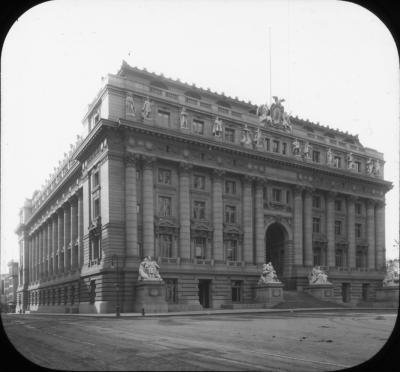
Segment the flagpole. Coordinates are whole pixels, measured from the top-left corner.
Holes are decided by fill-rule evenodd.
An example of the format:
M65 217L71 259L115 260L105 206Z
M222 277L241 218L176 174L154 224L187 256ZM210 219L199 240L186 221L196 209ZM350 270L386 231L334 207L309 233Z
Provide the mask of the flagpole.
M271 27L269 27L269 104L271 104L272 100L272 76L271 72L272 68L271 62L272 64L271 47Z

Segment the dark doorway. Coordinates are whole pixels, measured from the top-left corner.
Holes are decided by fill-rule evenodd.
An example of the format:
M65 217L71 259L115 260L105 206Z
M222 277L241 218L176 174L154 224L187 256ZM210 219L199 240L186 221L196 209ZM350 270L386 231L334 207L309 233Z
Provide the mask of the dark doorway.
M362 286L362 300L364 301L368 301L369 297L369 290L370 284L368 283L363 283Z
M266 252L265 261L266 263L271 262L275 270L278 277L281 277L283 273L284 261L284 257L285 235L284 230L282 226L278 223L274 223L268 227L266 234Z
M199 301L203 308L209 308L210 306L210 286L211 280L199 280L198 289L199 289L198 294L199 292Z
M350 283L342 283L342 299L345 303L350 301Z

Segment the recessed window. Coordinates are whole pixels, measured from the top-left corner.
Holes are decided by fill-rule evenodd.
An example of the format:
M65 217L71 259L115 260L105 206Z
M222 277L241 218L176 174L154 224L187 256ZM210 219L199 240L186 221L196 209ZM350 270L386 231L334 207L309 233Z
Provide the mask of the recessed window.
M318 266L322 264L322 255L321 248L317 247L316 247L314 248L313 249L313 264L314 266Z
M341 168L341 158L337 156L334 156L334 162L333 160L334 167L339 168Z
M201 237L199 237L194 239L194 248L195 258L198 259L205 259L205 253L206 239Z
M93 174L92 178L93 188L94 189L98 187L100 183L99 176L99 172L97 171L96 170Z
M272 191L272 200L275 202L281 202L281 197L282 191L279 189L273 188Z
M203 201L194 201L193 204L193 218L196 219L205 219L205 213L206 203Z
M159 240L160 256L163 257L172 257L172 236L169 234L160 234L159 236Z
M158 169L158 182L162 184L170 185L171 183L171 170L165 169L160 169L162 168Z
M193 185L195 189L205 190L205 176L201 175L194 175L193 181Z
M264 142L264 146L266 151L270 151L270 140L269 138L265 138Z
M313 162L320 163L320 152L315 150L313 150L312 154L312 158Z
M321 197L319 196L313 196L312 200L312 204L313 208L315 208L319 209L321 206Z
M277 140L273 140L273 147L272 151L276 153L280 152L279 151L279 141Z
M357 161L355 161L354 164L354 168L357 172L361 172L361 162Z
M228 142L235 142L235 133L234 129L229 128L225 128L225 134L224 132L225 138L225 140Z
M169 303L177 303L178 301L178 280L176 279L164 279L166 292L166 301Z
M342 209L342 204L341 200L335 200L335 210L337 211L341 211Z
M225 205L225 223L235 223L236 221L236 208L235 206L231 206L227 205L226 207Z
M342 233L342 221L335 221L335 235L341 235Z
M159 209L159 216L162 217L170 217L172 214L172 207L171 209L172 202L171 197L161 196L160 195L158 199Z
M320 233L320 218L313 218L313 233Z
M236 303L240 303L242 300L242 281L232 281L231 284L231 296L232 302Z
M100 198L97 198L93 200L93 217L94 219L100 216Z
M346 258L344 249L340 248L335 250L335 266L338 267L344 267L345 265L345 260Z
M355 206L355 211L357 215L361 215L362 211L362 207L360 203L356 203Z
M282 143L282 154L285 155L287 154L287 143Z
M193 130L195 134L203 135L204 133L204 122L200 120L194 119L193 122Z
M359 268L363 268L367 267L367 251L366 247L357 247L356 254L356 267Z
M362 225L360 223L356 223L355 226L355 232L356 238L361 238L362 236Z
M170 113L166 111L162 110L158 110L158 123L164 126L169 126L170 120Z
M226 260L231 261L237 261L237 240L231 239L232 240L227 240L225 244L226 244Z
M236 182L234 181L228 180L226 181L225 182L225 193L228 194L232 194L232 195L236 194Z

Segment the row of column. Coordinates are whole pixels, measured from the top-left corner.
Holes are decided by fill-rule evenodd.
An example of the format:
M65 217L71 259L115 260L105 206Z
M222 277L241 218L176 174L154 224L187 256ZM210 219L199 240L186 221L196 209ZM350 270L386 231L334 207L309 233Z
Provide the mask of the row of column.
M45 280L57 274L76 270L82 263L82 258L83 214L82 194L75 195L29 236L29 282L33 283L41 280Z

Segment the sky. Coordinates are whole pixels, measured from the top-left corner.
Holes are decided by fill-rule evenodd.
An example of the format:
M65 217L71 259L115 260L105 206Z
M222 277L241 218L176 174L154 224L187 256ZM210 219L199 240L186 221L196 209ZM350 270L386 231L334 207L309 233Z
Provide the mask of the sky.
M18 223L18 213L25 199L31 197L34 190L39 189L78 134L83 134L82 118L101 85L101 77L118 71L123 59L132 65L204 88L258 104L264 103L272 94L286 99L285 107L292 115L358 135L362 145L382 151L385 159L385 179L394 183L394 188L386 194L386 242L387 258L398 258L398 247L394 246L399 237L399 69L396 45L388 29L374 14L355 4L332 0L318 1L307 0L277 1L248 0L214 1L191 0L187 1L57 0L38 5L22 15L11 28L5 40L1 56L1 97L2 101L1 122L1 272L5 272L7 261L19 258L17 237L14 231Z

